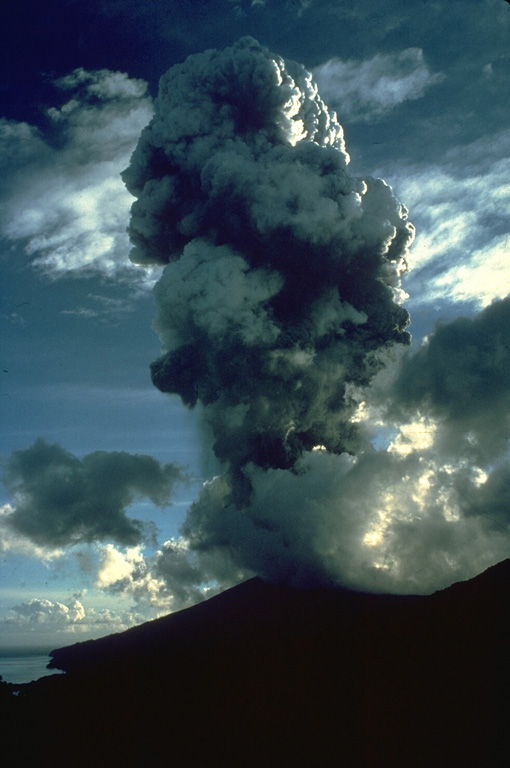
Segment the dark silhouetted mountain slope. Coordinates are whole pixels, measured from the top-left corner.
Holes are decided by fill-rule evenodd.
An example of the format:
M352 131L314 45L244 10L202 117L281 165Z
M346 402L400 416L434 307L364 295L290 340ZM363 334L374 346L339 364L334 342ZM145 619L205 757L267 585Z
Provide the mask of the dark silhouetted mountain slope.
M18 697L11 732L18 741L18 766L49 761L55 766L183 766L346 766L437 767L507 765L510 755L507 739L509 708L508 652L510 561L505 561L474 579L425 597L373 595L342 590L299 590L252 579L201 604L116 635L54 651L52 665L68 673L25 686Z

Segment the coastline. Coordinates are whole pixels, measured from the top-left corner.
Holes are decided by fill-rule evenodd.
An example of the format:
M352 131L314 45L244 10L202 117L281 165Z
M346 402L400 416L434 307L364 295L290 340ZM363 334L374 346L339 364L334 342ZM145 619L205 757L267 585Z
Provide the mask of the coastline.
M26 684L47 676L58 674L62 674L62 670L52 669L48 669L47 666L51 660L50 655L51 648L38 646L22 648L16 648L12 647L0 647L0 676L3 682L18 685Z

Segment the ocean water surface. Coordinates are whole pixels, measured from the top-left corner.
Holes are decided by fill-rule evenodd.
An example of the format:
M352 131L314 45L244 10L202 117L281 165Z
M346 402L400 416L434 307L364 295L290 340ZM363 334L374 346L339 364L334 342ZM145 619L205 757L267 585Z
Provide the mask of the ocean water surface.
M8 683L19 684L28 683L45 676L60 673L58 670L48 670L46 667L50 660L49 653L51 649L31 648L0 648L0 675L3 681Z

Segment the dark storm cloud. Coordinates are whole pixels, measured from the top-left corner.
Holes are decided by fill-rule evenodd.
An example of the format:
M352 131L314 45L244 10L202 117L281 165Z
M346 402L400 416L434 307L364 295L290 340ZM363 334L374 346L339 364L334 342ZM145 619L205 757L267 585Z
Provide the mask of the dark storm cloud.
M395 385L395 412L405 419L416 412L434 417L440 424L442 436L448 450L456 455L467 455L483 463L493 461L507 448L510 432L510 297L494 303L472 318L459 318L449 323L441 324L417 352L406 357Z
M203 594L200 588L203 583L204 575L198 567L190 561L187 549L180 546L178 542L171 540L165 542L161 550L155 555L154 560L153 576L164 580L165 592L171 596L180 608L192 604L203 598Z
M485 521L486 525L507 536L510 531L510 462L504 462L493 470L487 480L481 487L472 482L463 484L458 490L461 494L463 511L466 516L479 516ZM510 442L510 436L506 440Z
M116 452L97 451L78 458L57 444L50 444L39 438L31 447L14 452L7 460L3 482L13 498L13 511L6 519L6 523L17 532L41 545L54 546L111 539L125 545L132 545L141 542L144 536L144 524L127 516L126 510L138 498L147 498L157 505L163 506L169 503L175 484L184 479L180 470L171 464L161 464L150 456Z

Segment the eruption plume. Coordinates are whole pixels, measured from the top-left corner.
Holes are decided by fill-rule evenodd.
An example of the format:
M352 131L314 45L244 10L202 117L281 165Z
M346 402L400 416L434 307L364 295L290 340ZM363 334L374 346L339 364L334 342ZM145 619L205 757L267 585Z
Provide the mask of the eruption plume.
M229 49L194 55L162 76L153 120L144 130L123 178L134 197L129 233L133 244L131 259L138 264L167 264L155 289L157 309L155 325L163 344L163 355L152 364L152 381L161 391L178 394L189 408L200 404L214 437L214 451L225 471L206 486L189 512L184 531L196 551L228 553L235 567L290 581L337 578L315 545L325 533L321 502L325 482L345 473L365 444L356 416L359 403L354 392L368 385L384 364L385 354L391 346L408 344L408 313L401 305L400 280L414 232L406 211L383 180L352 178L341 126L321 99L311 76L302 66L274 55L251 38L243 38Z

